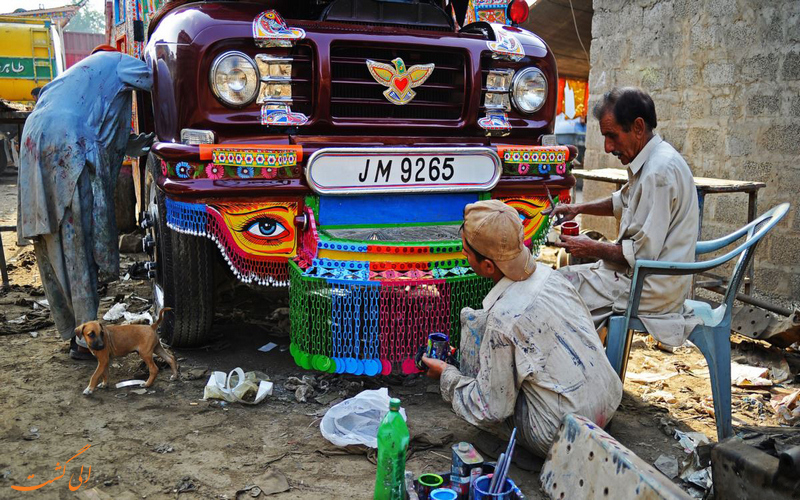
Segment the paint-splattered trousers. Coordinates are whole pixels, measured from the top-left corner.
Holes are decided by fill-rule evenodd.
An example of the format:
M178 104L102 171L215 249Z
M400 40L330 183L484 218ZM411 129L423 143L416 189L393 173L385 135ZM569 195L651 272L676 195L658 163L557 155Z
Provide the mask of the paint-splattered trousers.
M98 281L98 266L94 260L92 238L93 222L92 205L92 191L88 172L84 171L79 178L71 204L66 210L58 232L34 238L34 248L42 282L56 328L63 339L73 338L75 327L84 322L97 319L99 300L97 289Z

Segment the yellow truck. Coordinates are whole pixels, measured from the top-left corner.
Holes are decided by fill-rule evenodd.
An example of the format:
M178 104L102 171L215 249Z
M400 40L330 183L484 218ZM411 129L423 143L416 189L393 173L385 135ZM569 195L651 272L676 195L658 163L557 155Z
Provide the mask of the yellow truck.
M5 16L0 16L0 174L6 168L9 158L13 156L12 145L21 135L23 124L34 103L33 91L42 87L63 71L64 65L64 51L59 29L46 19Z

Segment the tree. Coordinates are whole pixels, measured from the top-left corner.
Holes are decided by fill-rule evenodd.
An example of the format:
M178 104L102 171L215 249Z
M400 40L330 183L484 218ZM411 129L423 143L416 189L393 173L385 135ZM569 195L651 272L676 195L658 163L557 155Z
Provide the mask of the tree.
M64 29L66 31L96 33L105 33L105 29L106 19L104 14L98 11L90 9L89 5L85 5L78 12L69 22Z

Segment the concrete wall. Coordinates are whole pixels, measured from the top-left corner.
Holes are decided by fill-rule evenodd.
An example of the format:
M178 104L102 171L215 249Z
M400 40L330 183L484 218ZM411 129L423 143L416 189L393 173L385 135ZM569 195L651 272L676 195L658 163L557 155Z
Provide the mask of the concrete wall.
M658 118L657 131L683 154L696 176L760 181L768 184L759 194L759 213L785 200L794 204L788 216L758 250L755 285L760 292L796 301L800 299L800 109L800 0L594 0L591 53L590 109L604 92L617 85L634 85L642 87L654 97ZM741 194L708 195L702 239L709 239L729 232L746 222L747 195ZM622 167L616 158L605 153L597 121L590 117L587 133L586 169ZM616 237L614 221L587 217L582 224ZM610 194L609 184L586 183L583 199L590 200Z

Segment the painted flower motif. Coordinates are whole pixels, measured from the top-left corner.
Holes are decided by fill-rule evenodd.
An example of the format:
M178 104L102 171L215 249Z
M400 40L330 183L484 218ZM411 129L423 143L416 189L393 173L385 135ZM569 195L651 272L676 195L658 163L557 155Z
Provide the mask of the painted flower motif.
M520 175L524 175L528 173L530 167L529 164L525 163L521 163L518 168L518 172Z
M550 165L545 163L538 165L538 170L541 175L548 175L550 172Z
M162 160L161 161L161 169L162 175L166 177L168 174L168 165L166 161Z
M193 172L193 168L189 163L185 162L180 162L175 166L176 173L180 178L185 179L190 178Z
M563 175L566 173L567 167L565 163L561 163L556 166L556 173L559 175Z
M263 173L263 176L268 179L272 179L276 177L279 171L275 168L268 167L262 169Z
M221 179L224 175L224 168L214 163L209 163L205 169L206 176L210 179L215 180Z
M253 168L249 167L238 167L237 170L237 174L240 178L249 179L247 178L252 178L254 174Z

